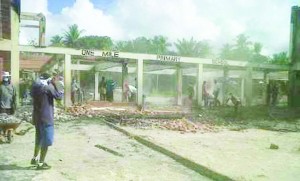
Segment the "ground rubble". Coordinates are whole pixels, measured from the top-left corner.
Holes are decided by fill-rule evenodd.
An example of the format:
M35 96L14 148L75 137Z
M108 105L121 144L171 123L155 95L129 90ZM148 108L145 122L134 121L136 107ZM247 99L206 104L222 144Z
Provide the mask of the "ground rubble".
M10 123L19 123L23 121L17 117L13 115L9 115L5 113L1 113L0 116L0 123L5 123L3 124Z

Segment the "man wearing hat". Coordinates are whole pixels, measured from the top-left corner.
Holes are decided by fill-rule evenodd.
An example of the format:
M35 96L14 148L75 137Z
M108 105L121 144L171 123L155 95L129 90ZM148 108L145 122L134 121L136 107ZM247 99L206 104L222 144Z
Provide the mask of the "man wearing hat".
M16 109L16 91L10 80L11 76L10 76L9 72L3 72L2 75L2 82L0 86L0 113L14 114L14 113Z
M54 99L58 100L62 99L63 93L57 89L56 83L58 78L56 76L51 79L50 74L44 73L39 78L32 86L33 110L33 122L35 125L36 131L35 144L34 155L30 164L37 165L37 169L50 169L51 167L45 162L45 158L47 153L48 147L52 145L54 137ZM40 154L40 160L37 159L39 152Z

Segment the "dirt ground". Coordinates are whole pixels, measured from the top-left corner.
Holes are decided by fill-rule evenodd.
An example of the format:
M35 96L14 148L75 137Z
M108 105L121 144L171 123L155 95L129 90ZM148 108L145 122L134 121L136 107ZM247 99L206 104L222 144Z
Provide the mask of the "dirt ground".
M61 122L55 125L55 143L50 149L48 154L46 160L53 168L45 171L38 171L32 166L29 163L33 153L34 141L34 129L30 129L25 135L21 136L16 135L12 144L0 144L0 181L27 181L31 180L36 181L45 180L54 181L52 180L62 181L67 180L92 181L96 180L121 181L151 181L155 180L172 181L193 180L197 181L202 180L210 180L182 166L173 160L144 146L114 130L104 125L101 121L93 120ZM25 130L32 127L28 122L20 126L17 131Z
M246 181L254 180L287 181L297 181L300 177L300 132L280 132L257 129L245 129L237 131L233 131L226 129L210 132L182 133L178 131L163 130L155 128L142 130L132 127L122 127L130 132L143 137L186 158L194 161L213 170L237 180ZM271 143L278 145L280 149L270 149Z

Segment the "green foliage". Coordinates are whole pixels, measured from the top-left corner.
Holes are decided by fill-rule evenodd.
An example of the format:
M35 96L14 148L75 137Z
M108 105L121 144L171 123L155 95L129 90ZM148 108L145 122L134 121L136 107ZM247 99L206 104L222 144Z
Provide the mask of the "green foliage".
M50 43L51 41L51 46L59 47L64 46L63 41L63 37L59 35L54 35L56 36L51 37Z
M115 48L120 51L132 52L139 53L144 53L161 54L165 54L168 52L168 48L170 45L170 43L168 43L167 38L162 36L155 36L151 39L147 39L146 37L139 37L133 40L125 41L120 41L116 43Z
M110 37L106 36L85 36L78 39L75 45L76 48L83 48L92 49L107 50L111 50L113 46L113 43Z
M274 64L285 65L289 64L289 58L287 54L287 52L279 52L281 53L273 54L273 56L270 63Z
M74 24L68 27L68 31L65 31L64 36L64 44L68 47L75 47L77 42L81 35L83 31L84 30L79 30L78 25Z
M175 46L177 50L177 54L181 56L198 57L209 57L211 54L211 48L207 41L197 41L193 39L193 37L189 40L187 40L183 38L182 40L177 40L177 43L175 43Z
M247 39L249 39L246 35L242 34L241 34L236 37L235 42L233 45L229 44L225 44L221 50L220 57L220 58L225 59L238 60L243 61L247 61L255 63L266 63L270 60L269 59L268 57L261 54L261 51L263 46L261 43L257 42L252 43Z

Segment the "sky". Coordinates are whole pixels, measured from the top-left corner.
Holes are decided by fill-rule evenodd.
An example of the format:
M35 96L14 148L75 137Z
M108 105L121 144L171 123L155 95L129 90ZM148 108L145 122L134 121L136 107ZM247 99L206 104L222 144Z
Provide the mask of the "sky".
M88 35L109 36L115 41L133 39L137 37L144 36L150 38L156 35L162 35L168 37L169 42L175 42L179 39L190 39L192 36L195 40L202 41L208 41L215 49L215 53L219 49L226 43L233 44L236 36L243 33L248 36L250 41L262 43L263 47L262 53L266 55L271 55L283 51L288 51L290 32L290 16L291 6L300 5L299 0L38 0L22 0L21 11L26 12L43 13L46 17L46 43L49 44L52 36L57 35L62 35L67 29L69 25L76 24L84 31L83 35L88 36ZM26 44L32 40L38 41L38 31L26 28L21 28L20 32L20 44ZM25 21L20 24L34 24L34 22Z

